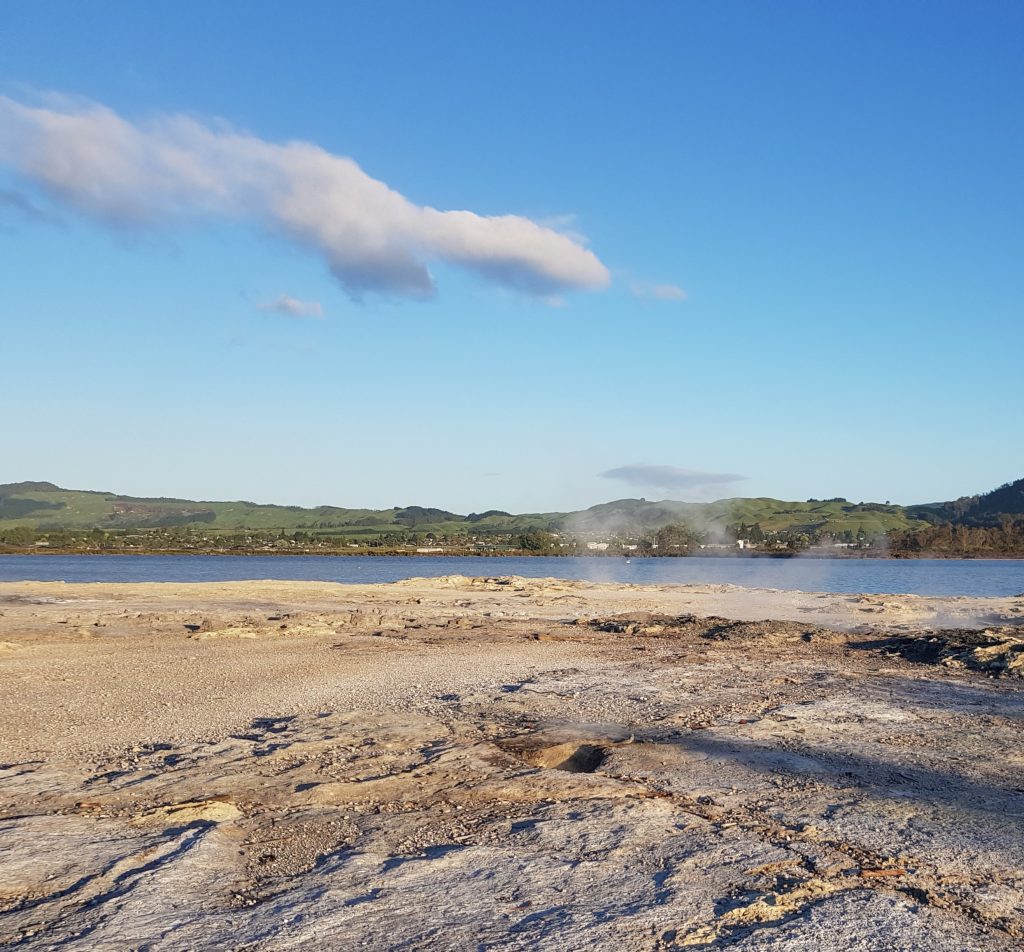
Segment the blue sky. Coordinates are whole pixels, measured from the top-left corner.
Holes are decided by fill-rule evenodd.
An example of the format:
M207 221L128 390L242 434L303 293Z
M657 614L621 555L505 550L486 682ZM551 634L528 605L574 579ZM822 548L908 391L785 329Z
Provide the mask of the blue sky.
M138 494L361 506L434 505L459 510L564 510L624 496L707 499L730 495L920 502L979 492L1024 474L1020 387L1024 232L1024 7L1016 3L297 3L63 3L9 0L0 6L0 287L6 411L0 481L31 479Z

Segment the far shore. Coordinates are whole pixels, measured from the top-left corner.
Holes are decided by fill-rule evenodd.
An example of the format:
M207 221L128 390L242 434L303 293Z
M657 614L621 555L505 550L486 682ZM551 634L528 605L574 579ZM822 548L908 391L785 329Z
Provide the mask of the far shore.
M794 559L903 561L930 560L961 561L1024 561L1024 553L953 553L928 551L892 554L880 550L876 552L865 550L834 552L812 548L794 551L725 551L719 550L666 554L638 554L631 552L571 552L518 550L484 551L468 548L442 547L435 551L414 551L407 548L370 547L355 549L244 549L198 548L180 549L102 548L87 549L67 547L0 547L0 555L39 556L217 556L252 557L310 556L327 557L477 558L573 558L603 560L687 559L693 558L749 560L754 559L786 560Z

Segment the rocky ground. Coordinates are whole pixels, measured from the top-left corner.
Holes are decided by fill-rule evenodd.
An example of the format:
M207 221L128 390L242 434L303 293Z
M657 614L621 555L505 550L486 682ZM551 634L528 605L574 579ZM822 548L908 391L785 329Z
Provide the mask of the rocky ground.
M203 585L0 584L0 946L36 949L640 949L1017 950L1024 941L1024 681L1024 599L955 599L786 593L721 586L622 586L541 580L451 578L372 586L268 582Z

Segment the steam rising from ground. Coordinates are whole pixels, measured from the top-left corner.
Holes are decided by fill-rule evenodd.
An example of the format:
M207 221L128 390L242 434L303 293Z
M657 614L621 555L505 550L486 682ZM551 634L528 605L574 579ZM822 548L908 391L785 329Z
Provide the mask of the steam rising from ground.
M336 278L352 296L376 291L413 298L431 297L436 287L427 265L433 260L461 266L495 283L541 297L553 297L564 291L605 289L611 279L605 265L578 239L517 215L483 216L467 210L444 211L416 204L362 170L356 162L307 142L273 143L218 123L205 123L184 115L166 116L134 124L101 104L51 97L44 106L28 106L0 96L0 161L53 200L83 215L116 227L156 227L209 218L256 223L322 255Z
M657 530L667 525L683 525L702 538L706 543L721 544L733 541L727 533L728 516L709 514L705 504L666 500L659 502L625 499L570 514L565 521L564 528L567 533L583 540L607 540L611 538L633 539L654 536Z

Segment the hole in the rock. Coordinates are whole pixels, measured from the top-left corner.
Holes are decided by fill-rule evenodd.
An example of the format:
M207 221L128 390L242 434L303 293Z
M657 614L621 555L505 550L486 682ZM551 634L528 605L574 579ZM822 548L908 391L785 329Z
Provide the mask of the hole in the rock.
M535 766L577 773L593 773L606 761L608 753L604 747L594 744L564 743L548 747L517 751L518 755L525 761Z

